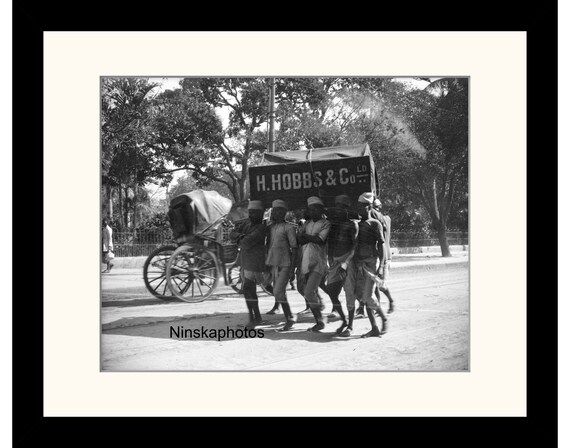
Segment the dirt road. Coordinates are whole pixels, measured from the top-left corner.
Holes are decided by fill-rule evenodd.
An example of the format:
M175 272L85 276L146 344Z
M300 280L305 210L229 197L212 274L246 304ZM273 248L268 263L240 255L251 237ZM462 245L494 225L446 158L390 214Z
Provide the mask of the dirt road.
M409 269L393 271L390 286L397 308L388 318L388 333L379 338L360 339L361 335L371 328L367 318L356 319L352 338L338 338L333 331L340 325L338 320L332 320L321 334L305 331L315 323L311 315L300 316L293 332L276 332L284 323L283 314L263 315L266 323L258 327L256 332L244 332L247 315L244 299L228 287L219 287L216 296L200 303L166 302L153 298L144 288L141 271L122 269L102 278L102 307L101 370L106 371L413 371L467 371L469 367L469 318L468 263L458 263L444 266L419 266ZM304 309L304 299L295 291L288 290L287 294L294 313ZM259 290L262 314L270 309L274 299ZM332 307L325 294L325 300L327 314ZM387 310L387 298L382 296L383 309ZM340 296L344 307L344 295Z

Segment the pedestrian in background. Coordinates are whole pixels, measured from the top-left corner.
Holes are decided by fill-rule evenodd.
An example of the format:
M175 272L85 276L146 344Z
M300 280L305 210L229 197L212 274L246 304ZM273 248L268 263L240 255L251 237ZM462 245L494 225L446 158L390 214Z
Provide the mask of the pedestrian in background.
M112 230L107 219L102 219L102 247L103 261L106 265L106 269L101 272L106 273L110 272L113 266L112 260L114 259L113 246L113 241Z
M288 207L285 201L281 200L275 200L272 204L272 224L268 227L267 242L267 253L265 264L270 267L273 278L273 293L277 304L281 305L286 319L286 322L281 331L287 331L292 328L296 320L291 311L286 294L286 289L294 263L297 258L297 251L298 249L295 228L292 224L285 222L285 218Z

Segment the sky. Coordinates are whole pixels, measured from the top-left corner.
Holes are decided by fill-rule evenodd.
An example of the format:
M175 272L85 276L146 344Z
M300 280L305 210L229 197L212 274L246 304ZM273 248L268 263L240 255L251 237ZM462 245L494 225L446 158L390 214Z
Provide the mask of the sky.
M159 77L155 78L149 78L150 81L154 82L161 83L161 87L160 90L173 90L179 88L180 88L179 81L184 78L174 77L165 77L157 78Z

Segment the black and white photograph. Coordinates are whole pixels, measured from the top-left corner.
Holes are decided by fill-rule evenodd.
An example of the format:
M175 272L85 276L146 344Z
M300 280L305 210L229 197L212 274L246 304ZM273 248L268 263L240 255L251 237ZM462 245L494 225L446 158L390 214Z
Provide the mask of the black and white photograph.
M469 216L470 112L470 77L444 74L340 77L330 76L100 76L100 372L248 371L357 372L471 372Z
M548 367L546 348L552 321L537 318L540 295L533 295L532 314L527 306L527 246L537 233L529 228L525 196L528 190L545 193L548 168L527 160L528 134L538 134L529 117L549 108L527 107L529 99L546 99L529 88L536 85L526 73L533 40L524 31L434 32L160 31L45 32L41 41L42 58L31 73L42 73L45 90L42 109L44 181L44 298L35 328L43 329L43 340L31 341L35 333L19 333L20 371L39 372L42 401L34 413L50 417L243 417L247 416L492 417L497 423L474 421L465 433L502 434L507 445L514 430L493 417L528 417L540 397L552 396L529 370ZM24 316L31 302L17 298L18 316ZM431 418L417 433L422 440L434 427ZM32 342L42 351L39 359L28 355ZM315 390L321 396L307 399L299 395ZM129 437L148 432L122 428ZM533 145L542 156L550 147ZM30 117L20 101L22 117Z

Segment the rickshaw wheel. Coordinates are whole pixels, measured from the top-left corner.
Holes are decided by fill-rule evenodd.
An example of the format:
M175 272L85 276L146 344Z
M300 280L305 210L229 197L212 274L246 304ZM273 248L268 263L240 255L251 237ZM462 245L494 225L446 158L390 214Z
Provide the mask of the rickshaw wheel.
M178 299L170 291L167 284L166 277L166 265L169 258L176 249L176 245L168 245L166 246L162 246L156 249L149 255L145 261L143 269L143 277L146 288L154 296L162 300L169 300Z
M271 296L273 295L273 293L268 291L265 286L266 285L260 285L260 288L267 294Z
M242 286L243 283L241 275L241 263L238 261L229 268L228 273L228 280L229 284L237 293L241 294L243 293Z
M211 251L203 247L194 245L183 245L173 252L166 265L166 278L169 289L175 296L184 301L192 303L203 301L211 295L217 286L219 281L219 269L217 260L215 254Z
M241 275L241 263L238 261L228 269L228 281L230 286L239 294L243 294L243 290L242 287L243 283ZM274 295L266 289L264 284L259 286L265 293L269 295Z

